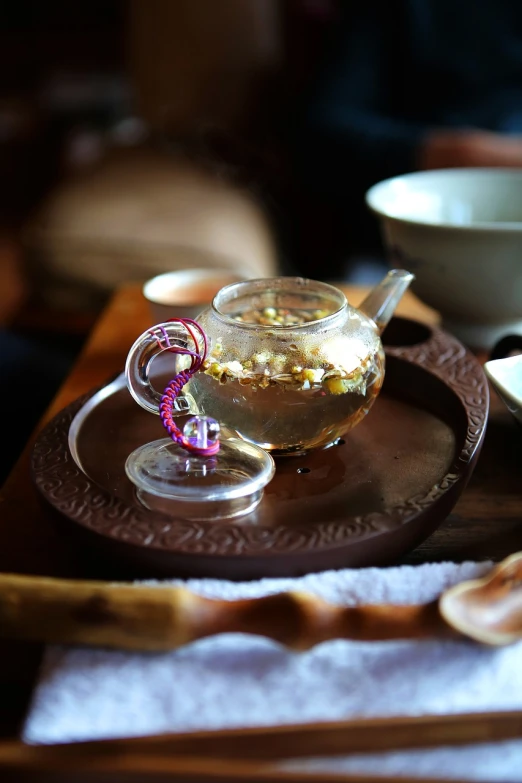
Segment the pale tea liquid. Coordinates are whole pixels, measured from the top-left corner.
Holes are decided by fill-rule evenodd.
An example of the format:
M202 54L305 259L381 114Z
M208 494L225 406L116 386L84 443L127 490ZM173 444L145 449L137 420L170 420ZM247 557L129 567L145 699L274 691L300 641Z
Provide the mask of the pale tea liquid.
M240 433L242 437L259 445L275 455L293 454L330 444L357 424L368 412L380 390L384 374L384 355L380 352L374 356L366 375L364 394L355 391L333 394L321 387L306 389L273 383L264 388L241 384L238 379L229 379L223 384L209 375L198 373L190 383L190 391L196 399L200 410Z

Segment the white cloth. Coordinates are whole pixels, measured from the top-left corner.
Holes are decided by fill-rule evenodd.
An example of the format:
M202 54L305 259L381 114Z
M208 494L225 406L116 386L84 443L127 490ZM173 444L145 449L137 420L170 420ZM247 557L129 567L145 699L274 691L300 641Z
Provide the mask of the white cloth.
M292 652L267 639L239 634L225 634L195 642L169 654L141 654L98 649L49 647L23 731L25 742L44 743L142 735L156 733L392 715L410 715L522 709L522 642L505 648L490 648L467 641L404 641L360 643L341 640L328 641L304 653ZM465 562L322 572L295 579L267 579L243 584L210 579L186 581L188 588L210 597L228 598L259 596L293 588L316 594L327 600L347 605L362 603L419 603L432 600L452 584L486 573L493 564ZM522 781L522 740L462 748L445 748L305 762L309 767L380 773L412 774L495 781Z

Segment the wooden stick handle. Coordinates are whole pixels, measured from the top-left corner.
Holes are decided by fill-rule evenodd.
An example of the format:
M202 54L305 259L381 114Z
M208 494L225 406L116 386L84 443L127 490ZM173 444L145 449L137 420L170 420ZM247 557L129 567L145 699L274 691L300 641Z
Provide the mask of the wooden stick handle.
M426 778L405 776L333 772L278 769L259 761L225 760L218 758L210 758L141 754L130 748L116 756L105 754L90 754L74 749L72 753L64 753L61 747L45 755L26 748L19 758L2 758L2 750L0 746L0 772L4 775L15 774L16 778L1 778L6 783L31 783L41 783L52 774L52 783L126 783L208 783L399 783L426 783ZM471 783L452 778L450 783ZM437 783L437 778L429 779Z
M147 772L151 774L169 771L174 776L168 780L177 780L176 774L186 773L185 781L193 780L192 774L200 773L202 780L229 781L236 780L235 773L243 780L289 781L306 779L311 781L352 780L352 775L331 778L323 770L317 777L284 777L285 772L261 765L287 758L334 756L368 752L375 753L393 750L493 742L521 737L522 731L522 711L452 714L355 719L333 722L257 727L171 734L124 739L102 740L43 746L28 746L18 742L0 742L0 779L4 780L3 774L10 771L25 772L29 771L70 773L80 769L84 772ZM363 782L374 778L355 775L353 779ZM66 778L68 783L74 778Z
M210 599L195 594L184 588L67 580L0 573L0 636L27 639L53 643L87 645L151 651L173 649L197 639L224 632L241 632L265 636L293 649L304 650L328 639L341 638L359 640L413 639L456 635L439 614L437 602L414 606L370 605L355 607L336 606L312 595L295 592L286 592L259 598L229 601Z

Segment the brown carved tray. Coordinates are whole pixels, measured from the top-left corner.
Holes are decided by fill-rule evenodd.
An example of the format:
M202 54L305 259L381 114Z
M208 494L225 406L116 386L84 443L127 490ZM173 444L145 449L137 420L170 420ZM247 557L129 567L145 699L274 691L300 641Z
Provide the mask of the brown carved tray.
M282 459L258 509L237 521L192 522L151 511L140 505L124 472L125 458L137 445L163 436L159 419L140 408L131 398L122 375L65 408L42 431L35 444L32 460L33 479L44 498L68 520L73 529L115 564L124 562L128 573L137 576L211 576L242 579L279 575L293 575L332 568L390 564L428 537L451 510L466 485L479 454L485 432L489 405L488 385L480 363L465 347L441 329L429 328L409 319L395 318L384 334L387 362L384 388L368 416L338 445L300 457Z

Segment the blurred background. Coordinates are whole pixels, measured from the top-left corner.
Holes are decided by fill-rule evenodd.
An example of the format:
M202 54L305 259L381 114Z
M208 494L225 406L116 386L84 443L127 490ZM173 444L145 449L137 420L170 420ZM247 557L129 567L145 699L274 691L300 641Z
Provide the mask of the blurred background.
M246 260L266 272L276 266L304 271L309 261L298 258L294 219L300 197L292 172L288 122L337 13L335 3L328 0L222 0L174 0L107 0L80 2L22 0L0 6L0 144L2 249L2 321L15 326L62 332L66 323L68 337L82 337L115 285L188 263L182 252L236 257L243 255L241 221L250 221L259 257ZM238 208L237 237L232 237L230 208ZM183 225L192 215L193 225Z

